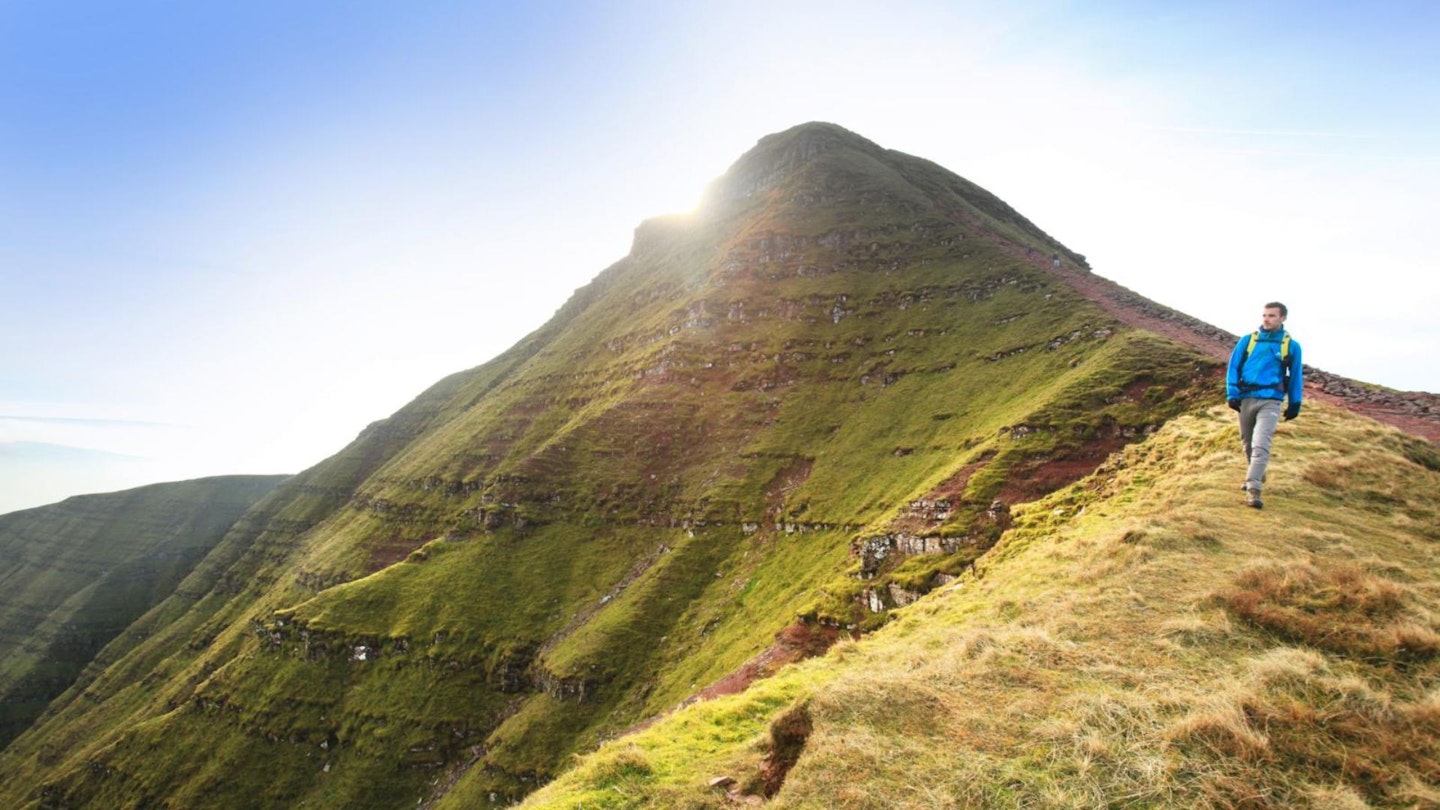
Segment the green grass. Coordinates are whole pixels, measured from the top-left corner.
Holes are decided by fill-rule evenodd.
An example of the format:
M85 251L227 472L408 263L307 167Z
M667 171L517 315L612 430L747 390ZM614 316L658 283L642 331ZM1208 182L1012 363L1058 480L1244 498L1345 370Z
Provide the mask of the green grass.
M221 540L238 518L284 479L280 476L233 476L151 486L107 495L80 496L57 504L0 516L0 667L0 748L28 727L52 699L68 689L95 655L133 622L162 601Z
M377 805L487 806L522 798L615 735L660 716L749 663L763 674L789 639L905 633L935 645L896 604L931 592L930 605L959 593L943 583L972 569L999 570L1086 511L1154 504L1170 472L1138 462L1121 489L1103 495L1071 485L1118 450L1217 395L1213 364L1161 338L1125 329L1049 275L1001 250L997 238L1053 244L1001 203L936 168L821 126L770 140L741 162L697 215L642 225L633 254L602 273L541 329L489 364L441 381L331 459L294 478L237 525L169 597L99 655L95 668L52 704L45 720L0 755L0 799L23 808L58 796L71 805L333 806L373 792ZM722 798L694 791L697 767L735 769L740 786L777 784L805 716L821 741L844 710L830 690L861 689L850 674L805 663L732 697L686 710L697 730L671 745L648 730L628 740L653 741L600 768L603 792L705 804ZM931 706L910 746L954 728L956 708L904 673L890 673L907 685L862 716L902 732L914 706ZM994 657L1023 679L1030 659L1068 651L1063 633L1024 627L975 636L970 667ZM962 609L1014 621L1057 569L1034 562L1008 591ZM856 550L908 532L957 544L953 553L889 554L867 570ZM1152 547L1121 542L1077 580L1110 583L1110 570ZM1377 516L1404 495L1370 483L1356 490ZM955 502L945 519L914 518L913 504L945 495ZM775 801L812 779L809 744ZM976 760L1012 770L1035 767L1001 747ZM888 667L865 646L842 640L836 655ZM856 724L856 735L883 761L886 741ZM222 754L206 762L182 762L183 753L210 745ZM995 498L1009 503L1016 529L989 512ZM1406 500L1406 518L1419 527L1432 513ZM1137 533L1178 544L1168 529L1137 527ZM1021 507L1058 489L1042 509ZM1324 497L1352 497L1342 484Z
M1405 458L1407 436L1319 405L1301 421L1281 428L1264 512L1244 508L1233 482L1244 472L1228 414L1220 408L1174 421L1082 482L1020 511L1015 526L969 576L902 611L884 631L783 672L746 693L678 712L643 732L615 741L530 798L525 807L725 807L729 801L707 783L724 774L743 786L764 768L767 728L792 704L805 704L815 726L772 806L862 808L1173 806L1202 807L1412 807L1436 801L1440 730L1434 683L1440 672L1440 577L1431 525L1440 475ZM735 720L735 737L717 742L708 728L715 715ZM1366 489L1382 482L1390 510L1374 513ZM1335 476L1330 487L1315 486L1316 476Z

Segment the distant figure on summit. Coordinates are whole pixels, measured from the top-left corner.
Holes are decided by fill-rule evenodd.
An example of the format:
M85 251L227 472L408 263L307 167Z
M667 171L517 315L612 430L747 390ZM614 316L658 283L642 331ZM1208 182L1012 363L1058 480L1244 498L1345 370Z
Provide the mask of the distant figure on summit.
M1239 339L1231 355L1227 375L1227 405L1239 414L1240 436L1248 464L1246 480L1242 486L1249 506L1258 509L1263 507L1261 492L1269 460L1272 440L1282 413L1282 404L1288 397L1288 404L1283 410L1283 419L1288 421L1297 417L1301 408L1303 387L1301 345L1292 339L1283 325L1288 315L1287 307L1278 301L1264 304L1260 329Z

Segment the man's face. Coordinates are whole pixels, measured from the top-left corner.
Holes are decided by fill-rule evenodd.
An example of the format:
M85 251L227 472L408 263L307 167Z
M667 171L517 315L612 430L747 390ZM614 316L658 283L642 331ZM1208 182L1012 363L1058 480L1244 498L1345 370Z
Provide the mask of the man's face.
M1262 328L1266 331L1274 331L1280 328L1285 319L1278 308L1264 308L1262 316Z

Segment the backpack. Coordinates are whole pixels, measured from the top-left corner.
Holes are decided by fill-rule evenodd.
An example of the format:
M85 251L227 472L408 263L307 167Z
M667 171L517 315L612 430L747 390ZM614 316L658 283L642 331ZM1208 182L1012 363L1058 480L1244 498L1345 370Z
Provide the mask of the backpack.
M1289 391L1290 375L1288 361L1291 338L1287 330L1282 335L1279 358L1281 363L1282 373L1282 384L1283 390ZM1259 340L1260 333L1257 329L1251 334L1248 344L1237 368L1237 379L1243 370L1244 364L1255 348Z
M1280 360L1282 364L1288 365L1289 350L1291 338L1287 330L1282 335L1280 351ZM1252 353L1258 343L1260 332L1257 330L1251 334L1245 354L1246 359Z

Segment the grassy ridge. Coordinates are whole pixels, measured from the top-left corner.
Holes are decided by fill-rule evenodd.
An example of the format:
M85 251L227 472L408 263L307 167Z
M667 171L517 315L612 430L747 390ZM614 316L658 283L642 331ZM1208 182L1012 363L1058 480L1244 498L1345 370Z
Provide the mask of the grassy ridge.
M608 737L667 710L770 649L781 632L855 633L883 626L892 608L946 584L998 538L1008 520L993 502L1016 506L1063 485L1214 392L1214 366L1170 342L1122 328L1053 277L995 248L986 233L1002 233L1046 251L1061 250L1031 225L938 168L821 125L772 137L739 162L699 215L643 224L631 254L578 293L552 322L493 363L446 379L332 459L289 482L237 527L175 597L147 616L146 637L106 651L107 666L0 760L11 805L408 806L442 796L445 806L482 806L522 797Z
M768 806L870 808L1173 806L1200 807L1416 807L1440 802L1440 716L1434 684L1440 669L1440 466L1425 443L1321 405L1280 431L1265 512L1243 508L1234 485L1242 471L1228 412L1219 409L1175 420L1146 442L1120 453L1094 476L1018 511L1015 525L972 573L903 611L886 629L757 684L745 693L681 710L651 728L608 745L524 803L535 808L729 807L747 795L763 795L798 711L804 715L802 750ZM713 789L713 777L733 780Z

